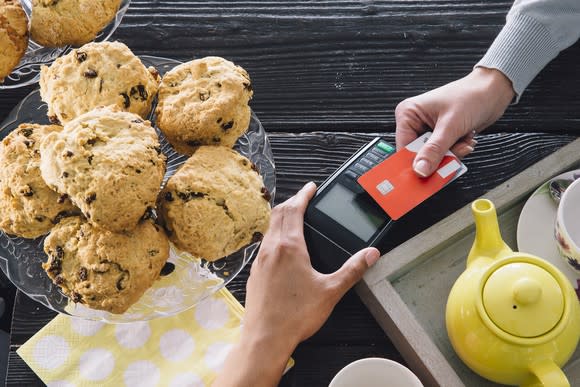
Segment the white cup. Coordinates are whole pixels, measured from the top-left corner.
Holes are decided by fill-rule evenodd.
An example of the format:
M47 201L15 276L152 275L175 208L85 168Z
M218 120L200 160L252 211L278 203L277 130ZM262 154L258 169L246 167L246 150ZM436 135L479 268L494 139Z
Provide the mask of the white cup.
M562 257L576 272L580 273L580 179L577 179L567 188L561 198L558 208L555 226L555 237L559 251Z
M420 381L409 369L398 363L387 359L379 358L366 358L355 361L349 364L336 374L330 383L329 387L424 387Z

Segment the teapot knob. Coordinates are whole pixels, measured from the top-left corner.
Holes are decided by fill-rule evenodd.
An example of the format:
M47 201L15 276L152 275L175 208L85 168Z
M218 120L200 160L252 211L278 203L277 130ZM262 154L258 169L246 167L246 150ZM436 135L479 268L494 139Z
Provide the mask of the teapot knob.
M540 283L536 280L531 278L521 278L514 283L513 290L513 295L514 299L518 304L523 305L531 305L537 303L540 299L542 295L542 287Z

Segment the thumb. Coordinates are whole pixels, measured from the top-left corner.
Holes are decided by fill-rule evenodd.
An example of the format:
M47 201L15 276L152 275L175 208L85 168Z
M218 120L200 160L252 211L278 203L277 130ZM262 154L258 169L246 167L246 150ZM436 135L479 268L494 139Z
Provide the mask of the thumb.
M380 258L380 252L375 248L372 247L361 250L352 256L344 263L340 269L330 275L333 284L339 298L341 297L353 286L361 279L369 267L370 267Z
M455 143L459 139L452 135L451 124L448 120L441 120L437 122L432 135L420 150L415 158L413 165L414 172L423 177L428 177L437 169L445 154Z

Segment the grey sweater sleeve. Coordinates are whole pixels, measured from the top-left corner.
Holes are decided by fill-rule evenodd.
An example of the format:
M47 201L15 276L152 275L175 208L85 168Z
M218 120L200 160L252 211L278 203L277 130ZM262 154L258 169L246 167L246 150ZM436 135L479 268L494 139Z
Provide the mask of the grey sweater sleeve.
M580 0L516 0L509 12L506 19L506 23L482 59L477 63L475 67L479 66L498 69L511 80L518 100L525 89L540 71L563 50L576 42L580 36Z

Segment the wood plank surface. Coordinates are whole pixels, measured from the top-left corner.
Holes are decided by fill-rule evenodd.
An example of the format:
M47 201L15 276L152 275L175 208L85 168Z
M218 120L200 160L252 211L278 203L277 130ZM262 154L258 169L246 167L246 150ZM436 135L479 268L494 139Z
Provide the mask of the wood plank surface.
M381 249L383 253L405 241L534 163L573 140L575 136L548 134L493 134L478 136L479 143L474 153L464 160L469 170L464 176L418 207L394 225ZM403 362L398 352L355 293L351 290L339 303L328 321L318 333L299 346L294 356L297 363L295 367L283 380L282 386L325 386L337 371L351 361L368 356L379 356ZM319 183L361 146L373 138L376 134L315 132L298 134L269 133L277 170L277 203L286 199L295 192L306 182L311 180ZM39 381L14 351L53 317L54 313L35 303L19 293L13 318L10 360L7 386L33 385ZM228 287L242 303L245 296L245 285L249 271L249 265ZM388 133L385 138L392 141L394 136ZM314 265L318 262L317 257L313 257Z
M185 60L210 55L226 57L245 67L252 77L255 93L252 107L270 130L294 132L319 130L368 132L394 130L394 107L402 100L429 90L465 75L480 58L503 25L511 0L405 0L383 1L364 0L354 1L236 1L134 0L113 38L124 41L138 54L147 54ZM580 43L563 53L547 67L525 93L519 105L511 107L503 119L494 126L494 130L513 130L533 132L573 132L579 135L580 87ZM0 90L0 119L32 89Z
M483 54L503 24L512 0L395 0L391 1L353 0L244 1L133 0L125 18L113 37L124 42L138 55L153 55L185 60L210 55L223 56L245 67L252 77L255 95L251 105L270 135L277 169L277 203L285 200L309 180L319 183L356 150L379 133L392 141L395 127L394 109L398 102L466 75ZM531 85L518 105L510 107L503 118L479 139L475 152L465 160L469 170L467 174L396 223L380 248L385 253L574 139L580 134L580 47L578 43L554 60ZM325 386L337 371L351 361L368 356L380 356L403 362L397 351L355 293L351 291L340 302L324 327L313 337L299 346L295 354L296 366L283 380L282 386ZM53 317L54 313L18 293L13 319L7 386L42 385L14 351ZM0 90L0 121L33 88L29 87L13 90ZM244 299L249 266L228 286L239 301Z

